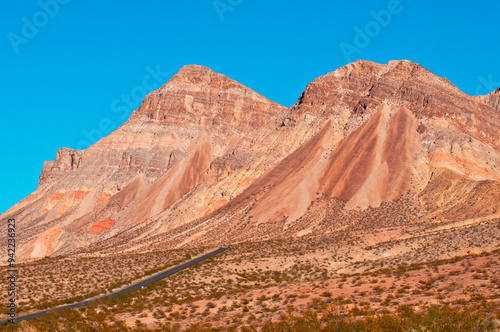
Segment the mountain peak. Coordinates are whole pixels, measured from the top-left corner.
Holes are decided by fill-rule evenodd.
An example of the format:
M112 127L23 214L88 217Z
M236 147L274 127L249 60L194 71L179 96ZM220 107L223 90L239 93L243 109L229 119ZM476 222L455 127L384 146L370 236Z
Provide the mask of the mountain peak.
M408 60L391 60L386 64L381 64L367 60L357 60L333 71L324 76L329 76L340 77L354 73L366 76L381 76L392 73L406 77L415 73L418 72L434 75L419 64Z
M230 79L224 75L217 73L211 69L207 67L199 65L186 65L179 69L179 71L159 90L163 90L173 85L175 86L187 84L192 85L196 85L200 86L209 84L213 82L215 83L218 81L229 81Z
M224 76L224 75L216 73L211 69L207 67L200 65L186 65L179 69L179 70L175 76L186 77L192 78L195 77L203 77L209 75L219 75Z
M396 215L400 218L393 225L400 227L407 222L413 227L425 214L443 221L461 221L479 217L492 218L499 213L500 143L499 134L498 91L487 96L469 97L445 80L407 59L380 64L368 61L356 61L311 82L295 106L288 109L269 100L239 83L204 66L186 65L164 85L146 96L142 104L125 124L83 152L70 149L60 149L55 160L45 163L38 190L5 214L19 220L19 231L26 235L20 243L20 257L31 258L51 254L59 255L100 247L110 254L127 251L203 246L246 241L277 240L301 237L327 236L329 242L334 229L365 227L370 230ZM366 219L362 216L373 213L374 218Z
M249 88L207 67L198 65L185 65L170 80L159 89L148 94L144 99L140 107L132 114L131 119L160 121L164 125L186 126L194 128L204 127L222 124L227 124L226 130L233 129L245 130L268 123L270 118L278 112L284 112L286 108L266 98Z
M189 65L185 65L179 69L178 73L193 72L210 72L215 73L213 70L208 67L202 65L190 64Z
M292 107L294 114L299 115L309 114L315 116L326 115L333 111L339 122L351 131L371 116L382 102L386 102L391 105L405 106L417 117L431 117L448 118L469 135L494 146L499 146L498 138L489 133L496 133L498 129L498 116L495 112L499 106L498 94L493 93L488 96L475 99L484 103L480 107L470 104L471 97L461 91L447 79L436 75L418 64L407 60L396 60L390 61L386 64L380 64L370 61L358 60L316 79L308 85L296 104ZM470 120L474 116L483 120L475 121Z

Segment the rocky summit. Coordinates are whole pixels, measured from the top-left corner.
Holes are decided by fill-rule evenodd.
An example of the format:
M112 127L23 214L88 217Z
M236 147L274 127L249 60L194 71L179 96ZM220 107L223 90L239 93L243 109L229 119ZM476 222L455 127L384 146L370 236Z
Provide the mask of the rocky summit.
M454 227L500 221L500 89L484 96L469 96L445 79L410 61L391 61L386 64L356 61L312 81L291 108L281 106L233 80L202 66L186 65L164 85L146 96L141 105L121 127L85 150L61 148L53 161L45 161L37 190L3 214L1 219L16 218L18 237L18 259L35 260L46 256L111 254L179 248L189 248L270 240L329 237L340 230L358 231L361 240L378 233L376 242L394 238L408 238L431 227Z

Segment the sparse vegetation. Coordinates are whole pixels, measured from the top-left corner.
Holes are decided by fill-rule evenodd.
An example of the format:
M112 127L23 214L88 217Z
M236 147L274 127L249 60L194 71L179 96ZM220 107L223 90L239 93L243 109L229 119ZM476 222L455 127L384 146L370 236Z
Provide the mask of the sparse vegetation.
M455 237L472 242L477 241L481 233L498 234L498 222L477 224L465 234L460 229L403 240L380 241L367 246L363 244L363 233L339 231L322 237L306 236L285 241L277 240L241 243L231 246L231 250L157 283L148 288L72 311L59 312L55 315L45 316L23 324L42 331L76 329L82 326L101 331L154 330L171 331L234 331L274 331L286 326L293 326L297 331L308 330L313 326L326 332L334 326L342 326L347 330L376 330L387 324L400 330L423 328L432 329L431 318L448 319L464 329L488 330L498 317L500 298L500 271L494 267L500 266L500 248L481 253L449 256L437 255L435 248L423 245L434 240L438 247ZM162 267L172 265L201 253L202 248L106 257L51 258L40 261L35 265L22 266L20 301L24 310L49 307L83 298L94 292L106 292L120 283L126 283ZM493 234L489 241L499 241ZM395 255L381 255L393 250ZM96 289L95 283L101 283L101 287Z

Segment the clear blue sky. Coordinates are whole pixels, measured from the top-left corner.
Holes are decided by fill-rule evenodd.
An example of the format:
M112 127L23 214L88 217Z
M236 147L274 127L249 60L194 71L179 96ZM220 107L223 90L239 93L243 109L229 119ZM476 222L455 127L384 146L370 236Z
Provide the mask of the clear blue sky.
M445 77L468 94L486 94L500 84L500 48L499 19L500 5L498 1L459 1L449 2L417 0L386 1L282 0L220 0L147 1L44 0L38 1L1 1L0 6L0 34L1 154L0 211L4 211L35 190L44 160L53 160L59 147L78 148L93 142L85 136L85 132L109 134L110 126L118 127L139 104L132 99L127 105L120 97L133 93L138 100L143 93L157 88L186 64L205 65L236 80L269 98L286 106L293 105L307 84L315 78L357 59L364 59L384 63L392 59L407 59L417 62L437 74ZM144 86L143 79L158 68L161 73L157 79L151 75ZM99 128L104 118L108 122Z

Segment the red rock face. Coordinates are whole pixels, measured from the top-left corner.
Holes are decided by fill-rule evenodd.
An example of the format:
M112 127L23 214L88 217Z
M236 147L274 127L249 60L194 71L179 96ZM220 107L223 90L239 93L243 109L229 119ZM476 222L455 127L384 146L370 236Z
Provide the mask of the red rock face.
M325 174L322 178L322 192L348 202L346 208L365 207L378 207L382 202L396 199L406 192L412 190L410 185L413 171L416 137L416 120L406 108L401 108L391 116L389 106L383 105L374 115L359 128L344 139L330 157Z
M89 231L95 234L97 234L109 229L114 226L115 222L114 220L108 217L108 218L105 219L95 224L90 227Z
M112 195L109 193L103 193L99 195L98 202L97 204L100 204L105 202L110 198L111 198Z
M310 83L295 105L288 109L271 101L225 76L201 66L185 66L161 88L148 94L142 104L120 128L85 150L60 149L54 161L45 162L37 190L1 216L16 217L22 234L20 257L28 259L50 255L77 253L88 246L107 248L107 254L125 249L150 250L149 244L154 243L166 248L215 244L314 234L324 227L326 215L335 211L337 218L348 218L351 224L368 211L378 212L379 206L411 197L429 219L448 221L475 217L488 218L499 213L500 146L499 89L486 96L471 97L463 93L448 81L409 61L391 61L385 65L358 60ZM407 207L394 202L396 212Z
M436 76L418 64L407 61L390 61L386 66L367 61L357 61L319 78L309 84L297 103L292 109L295 113L315 115L334 112L343 117L343 122L348 126L348 130L358 126L365 118L370 116L382 101L395 105L405 105L417 118L428 117L438 117L443 118L475 138L489 144L500 147L499 129L500 114L490 107L496 102L498 109L498 93L492 93L485 100L484 104L475 102L473 98L465 94L444 78ZM350 112L343 114L336 113L343 108Z
M327 122L321 130L305 144L285 158L276 166L256 181L229 205L231 206L240 202L256 196L260 197L252 208L250 214L254 219L257 224L267 222L274 222L282 220L285 217L289 217L294 220L304 214L311 201L315 198L320 186L321 168L322 164L321 160L331 134L331 123ZM261 196L258 195L264 188L272 188Z
M193 65L183 67L170 81L158 90L151 93L146 96L140 108L132 114L131 120L146 121L150 120L157 121L163 126L212 128L217 127L217 131L228 133L235 131L244 132L258 128L272 121L277 114L277 110L284 110L281 106L257 94L252 90L225 76L214 72L206 67Z

